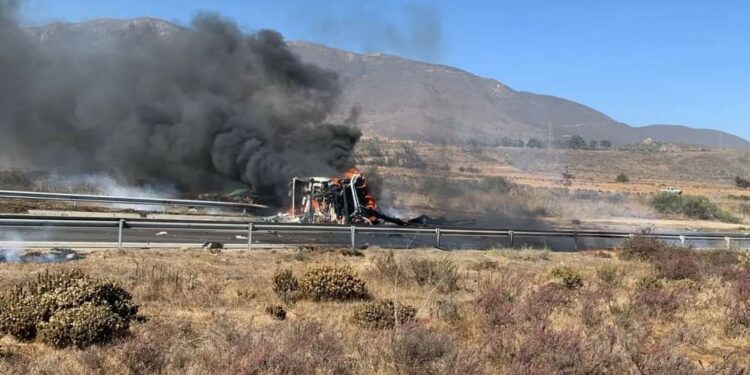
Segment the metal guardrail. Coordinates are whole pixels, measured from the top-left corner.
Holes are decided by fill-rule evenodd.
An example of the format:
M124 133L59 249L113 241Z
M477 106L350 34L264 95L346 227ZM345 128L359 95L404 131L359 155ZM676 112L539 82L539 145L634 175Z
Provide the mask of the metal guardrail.
M78 218L74 219L46 219L0 218L0 227L17 226L46 227L109 228L117 228L117 239L118 249L123 246L123 231L130 228L137 229L149 228L154 229L186 229L227 230L246 234L248 250L253 248L253 233L262 231L282 233L287 232L332 233L350 234L351 246L355 247L357 234L376 233L405 233L417 235L434 235L435 247L440 247L444 236L500 237L508 239L511 247L515 245L515 239L521 237L553 237L573 239L575 248L578 249L578 240L584 238L596 238L623 239L633 237L636 233L626 232L550 230L515 230L507 229L499 230L475 228L442 228L367 226L318 225L302 224L209 222L203 221L156 221L145 219L118 219L104 220L98 219L86 220ZM697 234L675 233L644 233L645 236L666 240L679 241L684 244L688 241L725 241L728 248L735 242L750 241L750 233L705 233Z
M208 207L244 209L266 209L268 206L258 204L196 200L173 199L163 198L138 198L119 196L87 195L88 194L71 194L40 192L16 191L0 190L0 198L26 199L39 200L51 200L77 202L86 202L120 204L154 205L167 206Z

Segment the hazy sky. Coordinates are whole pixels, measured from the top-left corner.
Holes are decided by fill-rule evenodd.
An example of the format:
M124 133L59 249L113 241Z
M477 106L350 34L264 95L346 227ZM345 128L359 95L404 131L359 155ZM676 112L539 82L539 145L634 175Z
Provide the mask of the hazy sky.
M721 129L750 139L750 1L664 0L624 0L412 1L355 2L350 0L286 1L227 0L223 1L152 0L108 1L58 0L28 0L21 10L26 24L41 24L53 21L79 21L103 17L126 18L140 16L151 16L185 24L196 11L213 10L233 19L245 29L274 28L291 40L308 40L359 52L383 52L458 67L479 75L496 79L515 89L559 96L583 103L631 125L662 123Z

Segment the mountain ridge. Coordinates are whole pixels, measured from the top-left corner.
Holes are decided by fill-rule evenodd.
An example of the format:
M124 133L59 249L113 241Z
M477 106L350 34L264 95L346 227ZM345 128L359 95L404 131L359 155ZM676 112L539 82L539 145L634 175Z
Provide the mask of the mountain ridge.
M503 138L526 140L535 137L545 142L578 134L587 140L610 140L616 145L638 143L646 139L665 142L696 144L713 148L750 149L750 142L733 134L713 129L698 129L680 125L653 125L634 127L615 120L604 113L581 103L555 96L516 90L495 79L482 77L455 67L412 60L393 55L378 53L361 54L304 41L288 41L288 45L303 61L315 64L339 74L342 87L341 103L334 117L336 121L346 119L354 106L361 108L358 124L366 135L444 143L462 143L499 144ZM180 25L154 18L142 17L131 19L99 19L78 23L59 22L41 27L27 28L28 34L42 42L53 43L72 34L90 39L92 43L106 43L108 38L169 37L185 28Z

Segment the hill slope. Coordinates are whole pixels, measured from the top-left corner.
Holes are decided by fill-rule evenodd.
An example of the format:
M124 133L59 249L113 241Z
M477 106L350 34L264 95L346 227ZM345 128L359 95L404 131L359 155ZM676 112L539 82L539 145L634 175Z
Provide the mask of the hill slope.
M357 54L306 42L291 42L293 49L305 60L340 73L344 84L344 108L357 103L362 106L362 115L359 122L366 134L429 141L462 141L473 140L489 143L498 141L503 137L525 139L536 137L546 141L551 134L555 139L564 135L581 135L587 139L609 139L617 144L636 143L648 138L660 141L699 144L712 147L722 146L726 148L750 149L750 142L728 133L677 126L656 125L639 128L620 123L600 112L581 104L557 97L514 90L498 81L479 77L456 68L419 62L381 54Z
M338 114L342 119L349 115L349 110L354 104L361 107L360 125L366 135L428 141L440 143L463 143L469 141L487 144L497 143L504 137L519 139L538 138L545 141L569 135L580 135L587 139L608 139L617 144L636 143L648 138L666 142L691 143L714 147L750 149L750 142L736 136L718 131L659 125L637 128L618 122L604 114L584 105L561 98L514 90L495 80L483 78L455 68L419 62L381 54L357 54L307 42L290 42L292 49L304 60L335 71L340 74L343 85L343 98ZM56 23L45 27L28 29L30 34L43 43L60 43L69 38L83 38L93 44L107 44L111 38L168 38L182 28L166 21L150 18L138 18L129 20L101 19L78 24Z

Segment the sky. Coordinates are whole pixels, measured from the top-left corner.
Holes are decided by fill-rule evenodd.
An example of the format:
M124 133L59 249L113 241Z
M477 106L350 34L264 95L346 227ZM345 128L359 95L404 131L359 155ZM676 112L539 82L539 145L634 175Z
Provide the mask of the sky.
M78 22L102 17L123 18L151 16L186 25L197 11L214 11L234 20L247 32L265 28L279 30L288 40L306 40L357 52L381 52L460 68L480 76L496 79L514 89L557 96L576 101L603 112L616 120L635 126L654 124L676 124L723 130L750 139L750 1L708 0L575 0L416 1L290 0L260 1L248 0L201 1L175 0L86 1L80 0L28 0L22 3L21 20L29 26L58 21Z

